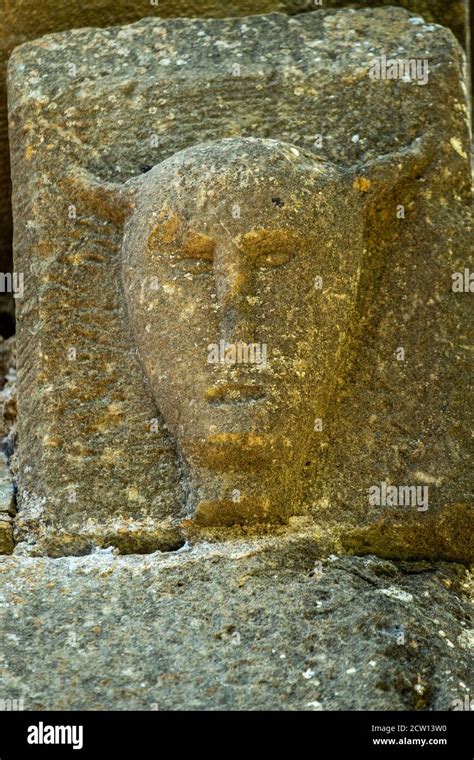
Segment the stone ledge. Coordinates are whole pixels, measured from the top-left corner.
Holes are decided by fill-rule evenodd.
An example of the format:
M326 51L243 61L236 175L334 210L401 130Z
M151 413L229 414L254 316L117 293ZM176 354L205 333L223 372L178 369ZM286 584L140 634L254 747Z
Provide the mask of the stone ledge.
M1 623L4 634L2 678L4 698L24 698L25 710L165 710L262 710L448 710L466 695L469 685L469 630L468 575L463 567L441 563L397 563L373 557L321 557L319 545L309 535L198 545L165 555L115 557L108 551L84 558L38 559L14 557L0 559Z

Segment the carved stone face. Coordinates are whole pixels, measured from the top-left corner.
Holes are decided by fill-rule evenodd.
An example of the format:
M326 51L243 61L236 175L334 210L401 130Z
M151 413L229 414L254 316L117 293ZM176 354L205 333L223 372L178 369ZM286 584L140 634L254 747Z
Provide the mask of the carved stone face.
M189 509L202 524L229 524L246 521L267 522L283 520L299 510L301 471L316 419L324 420L330 409L330 392L355 299L362 246L362 219L356 193L342 170L314 161L291 146L271 140L231 139L202 145L183 151L155 167L145 176L134 211L126 225L123 244L124 287L135 338L149 386L168 427L178 443L188 485Z

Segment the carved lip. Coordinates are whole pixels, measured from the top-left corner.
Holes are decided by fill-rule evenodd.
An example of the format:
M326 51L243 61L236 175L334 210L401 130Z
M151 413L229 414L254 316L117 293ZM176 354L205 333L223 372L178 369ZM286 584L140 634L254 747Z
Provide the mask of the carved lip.
M210 403L217 404L232 404L257 403L263 402L266 398L263 386L247 384L237 384L233 384L217 385L209 387L206 391L205 396L206 400Z
M216 433L209 435L206 439L192 438L183 439L182 444L185 458L194 465L211 469L226 471L231 470L244 471L262 468L266 468L272 464L275 459L276 448L279 441L274 435L261 435L253 433L237 433ZM281 445L277 451L281 452Z

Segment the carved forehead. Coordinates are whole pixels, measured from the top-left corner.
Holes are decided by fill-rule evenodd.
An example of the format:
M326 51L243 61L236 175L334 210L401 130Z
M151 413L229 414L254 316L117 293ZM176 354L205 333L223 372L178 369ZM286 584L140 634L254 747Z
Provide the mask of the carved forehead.
M190 231L206 235L214 239L237 239L241 234L253 230L297 230L302 239L334 237L336 227L347 230L353 226L347 173L334 165L316 161L313 156L289 144L278 141L248 138L237 138L217 141L192 147L174 155L156 166L143 177L134 211L128 221L124 236L124 248L149 248L151 241L178 245Z
M146 206L164 200L178 206L189 206L204 209L209 202L218 203L233 196L238 202L253 204L256 197L273 194L273 202L281 206L294 200L312 198L320 192L327 191L331 185L335 187L341 180L341 173L337 168L326 163L318 162L310 155L291 145L277 141L246 138L235 138L199 145L180 152L155 167L144 179L140 205ZM279 197L279 193L285 195L287 199Z

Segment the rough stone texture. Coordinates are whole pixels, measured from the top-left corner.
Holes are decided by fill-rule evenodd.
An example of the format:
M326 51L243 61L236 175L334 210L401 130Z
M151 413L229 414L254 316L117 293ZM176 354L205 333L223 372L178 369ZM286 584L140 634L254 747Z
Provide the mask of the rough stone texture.
M349 7L357 9L364 7L400 6L414 14L421 16L425 21L440 24L451 29L459 41L467 51L468 45L469 17L469 3L464 0L362 0L362 2L351 2L347 0L323 0L323 8L336 8Z
M311 536L298 535L275 538L199 545L167 555L118 558L105 551L83 558L0 558L0 621L3 637L0 667L3 698L23 698L25 710L164 710L225 709L238 710L450 710L473 689L471 608L468 599L468 573L459 565L383 561L374 557L321 559L320 546Z
M14 336L6 340L0 337L0 437L4 443L6 439L11 439L14 435L17 412L16 405L16 341ZM9 448L14 449L13 444Z
M16 513L14 480L15 464L14 450L16 431L16 379L15 338L11 338L7 340L0 339L0 377L1 381L0 394L0 445L1 449L0 458L0 553L6 554L11 553L14 547L12 519Z
M86 30L51 36L16 49L10 64L10 97L17 269L26 273L26 296L19 302L20 508L16 538L33 543L30 550L54 554L86 552L95 544L116 544L125 552L180 545L178 504L183 502L173 445L163 430L150 432L150 423L158 414L131 343L119 285L121 219L106 220L86 202L78 206L76 220L67 217L74 196L63 183L79 166L106 182L123 183L189 145L212 139L250 135L287 141L354 173L356 189L367 194L365 254L344 371L307 463L307 508L319 523L346 528L348 549L393 554L394 540L384 523L394 514L396 545L404 557L437 557L468 561L472 554L465 453L470 427L464 396L467 377L467 293L452 293L452 275L467 263L466 205L469 197L469 144L463 54L449 31L414 19L399 8L305 14L292 19L277 14L245 20L145 21L122 29ZM383 481L398 485L429 484L430 510L368 508L368 488ZM427 86L401 81L372 81L368 75L370 61L383 51L388 57L429 58L431 74ZM381 524L370 532L350 533L376 521ZM405 347L406 361L396 361L398 346ZM406 207L406 219L395 217L398 204ZM314 148L315 134L323 134L322 148ZM76 362L67 360L70 347L77 349Z
M129 23L147 16L199 16L246 15L254 13L265 13L273 10L298 12L308 8L310 0L228 0L224 3L217 0L159 0L153 3L148 0L98 0L86 3L68 3L63 0L33 4L27 0L0 0L0 193L0 271L9 271L11 266L11 238L12 230L10 200L11 191L7 133L7 101L5 83L5 73L6 63L11 52L18 45L51 32L91 26L105 26Z
M97 0L93 3L66 3L61 0L50 0L32 5L28 0L0 0L0 114L0 271L9 271L11 264L11 227L9 157L8 153L5 82L3 72L7 59L15 46L48 33L87 26L104 26L128 23L147 16L201 16L205 17L240 16L278 11L294 14L314 9L313 0L228 0L224 3L217 0L132 0ZM363 3L352 4L353 7L367 6L398 5L421 15L428 21L433 21L451 28L458 40L468 48L466 43L468 26L468 0L364 0ZM345 0L324 0L324 8L352 5ZM0 305L8 316L12 310L12 300L0 299Z

